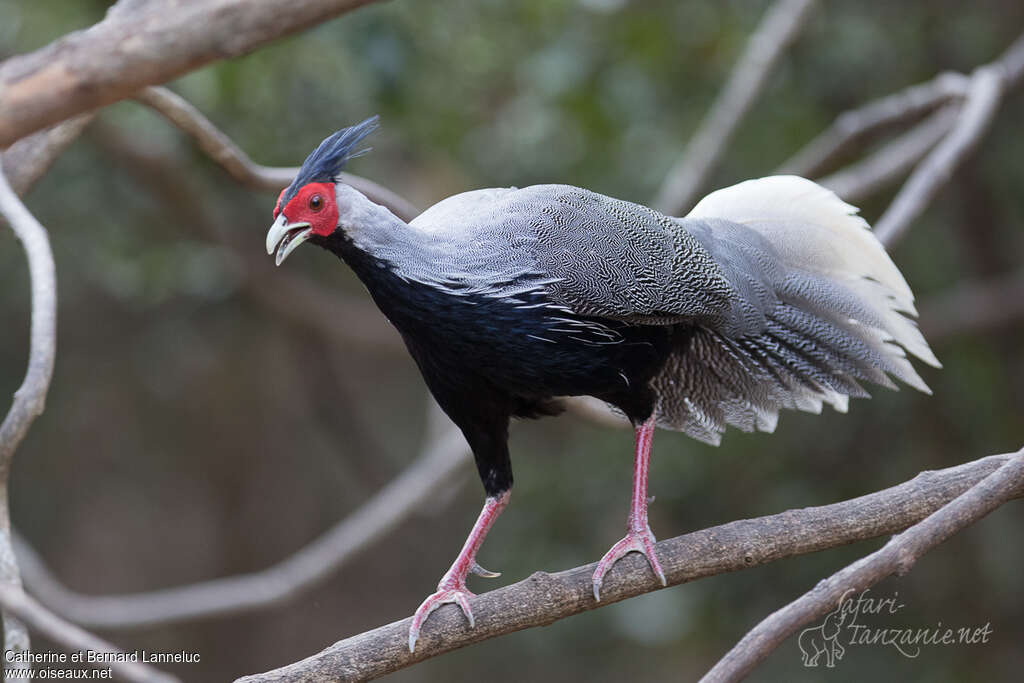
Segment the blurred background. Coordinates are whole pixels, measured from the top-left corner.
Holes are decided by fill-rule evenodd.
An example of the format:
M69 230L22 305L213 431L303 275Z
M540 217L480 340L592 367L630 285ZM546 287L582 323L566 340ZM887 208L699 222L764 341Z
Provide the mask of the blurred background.
M263 247L275 196L242 189L176 129L136 102L108 107L26 198L51 233L59 277L59 355L46 409L15 457L11 498L13 522L67 586L90 595L142 591L261 569L299 549L360 505L417 457L427 428L426 392L417 371L352 274L325 251L301 248L282 269L271 269ZM383 125L372 141L374 151L347 169L388 186L422 207L458 192L481 187L565 182L641 203L649 202L723 83L769 3L590 0L416 3L400 0L370 6L240 59L202 69L172 84L261 164L297 165L326 134L379 112ZM850 414L784 414L774 436L729 432L717 450L673 433L660 432L653 448L651 526L660 539L737 519L850 498L906 480L919 472L1020 448L1024 432L1024 323L981 333L944 335L933 344L944 370L921 370L935 395L877 390L873 401L852 401ZM708 189L768 174L843 112L951 69L966 73L998 56L1024 28L1024 5L1017 0L916 2L823 2L741 127ZM881 546L880 539L684 585L451 653L389 677L396 681L690 680L700 676L757 621L851 561ZM189 681L220 681L290 663L340 639L409 615L450 565L482 503L482 488L467 467L436 500L322 584L286 605L242 616L101 633L126 649L199 651L202 662L167 668ZM906 607L879 627L992 626L987 645L928 648L915 660L883 647L849 647L835 670L805 669L792 638L751 676L751 680L1012 681L1024 670L1023 508L1016 502L926 555L908 576L880 583L875 594L897 594ZM631 433L569 416L516 424L511 432L516 494L479 555L482 565L504 572L498 581L471 580L478 593L524 578L536 570L556 571L596 560L623 532L629 493ZM1024 96L1009 95L985 141L892 254L923 305L969 281L1014 272L1024 253ZM88 0L0 1L0 55L28 51L101 19L109 3ZM27 355L29 281L22 251L9 230L0 230L0 395L9 396L22 380ZM285 278L300 278L353 312L322 327L300 323L268 304ZM860 203L867 220L876 220L896 192L894 187Z

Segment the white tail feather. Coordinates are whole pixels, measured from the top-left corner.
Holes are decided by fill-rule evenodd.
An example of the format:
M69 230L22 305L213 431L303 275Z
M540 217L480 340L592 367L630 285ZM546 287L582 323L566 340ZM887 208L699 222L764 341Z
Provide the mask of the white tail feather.
M700 201L686 218L720 218L745 225L767 238L786 266L801 271L819 274L841 283L876 314L882 324L876 336L878 347L899 369L898 377L916 388L927 391L926 386L894 341L929 365L941 367L915 323L903 314L916 315L913 295L906 281L864 219L856 215L858 209L843 201L830 191L808 180L794 176L773 176L744 182L712 193Z

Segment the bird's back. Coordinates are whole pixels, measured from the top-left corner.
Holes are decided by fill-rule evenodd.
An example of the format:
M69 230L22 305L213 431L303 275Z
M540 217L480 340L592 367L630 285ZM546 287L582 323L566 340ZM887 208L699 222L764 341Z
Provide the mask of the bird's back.
M645 207L569 185L539 185L522 188L490 189L468 192L450 197L426 210L409 225L430 237L436 254L429 263L421 262L412 266L432 271L411 276L427 279L472 283L474 291L486 291L498 296L515 296L525 283L543 286L555 304L579 315L589 315L649 324L670 323L688 319L718 316L729 309L730 288L710 255L678 221Z

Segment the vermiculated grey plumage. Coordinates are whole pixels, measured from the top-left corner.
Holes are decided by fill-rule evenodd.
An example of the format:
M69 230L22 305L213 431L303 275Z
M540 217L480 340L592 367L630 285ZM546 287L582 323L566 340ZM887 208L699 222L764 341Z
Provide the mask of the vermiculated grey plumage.
M927 392L900 345L933 366L938 364L911 320L902 314L915 314L908 286L854 209L812 182L792 177L773 177L745 183L709 195L687 218L670 218L645 207L570 186L553 185L475 191L451 197L430 208L410 224L422 239L373 244L376 253L392 263L403 277L464 294L473 293L529 303L525 294L544 291L552 318L564 312L643 325L680 325L696 329L679 344L652 385L659 397L656 413L659 426L679 430L705 442L717 443L727 424L743 430L773 431L780 408L819 412L823 402L845 412L848 396L868 396L860 381L893 387L887 373ZM590 320L591 333L614 341L615 333ZM568 334L580 332L577 328L553 327ZM417 249L417 259L400 252Z

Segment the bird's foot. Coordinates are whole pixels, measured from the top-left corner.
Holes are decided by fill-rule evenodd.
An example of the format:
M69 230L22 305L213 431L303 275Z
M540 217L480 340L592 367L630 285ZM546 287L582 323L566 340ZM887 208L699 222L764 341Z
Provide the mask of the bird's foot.
M442 605L448 603L454 603L458 604L469 623L470 629L476 624L469 603L469 598L475 596L464 585L445 588L442 583L437 592L427 597L415 612L409 633L409 651L413 652L423 624L432 612Z
M627 535L613 546L601 559L593 576L593 593L596 601L600 601L600 590L605 575L615 563L630 552L638 552L646 557L653 572L664 586L668 584L655 552L656 539L648 526L645 522L643 527L631 527Z
M409 650L413 653L422 626L432 612L442 605L448 603L455 603L460 607L468 622L471 629L475 626L475 620L468 599L476 595L467 589L465 579L468 572L487 578L495 578L500 576L500 572L492 572L485 569L474 561L467 572L463 572L461 576L450 572L439 583L437 592L427 597L415 612L409 633Z

